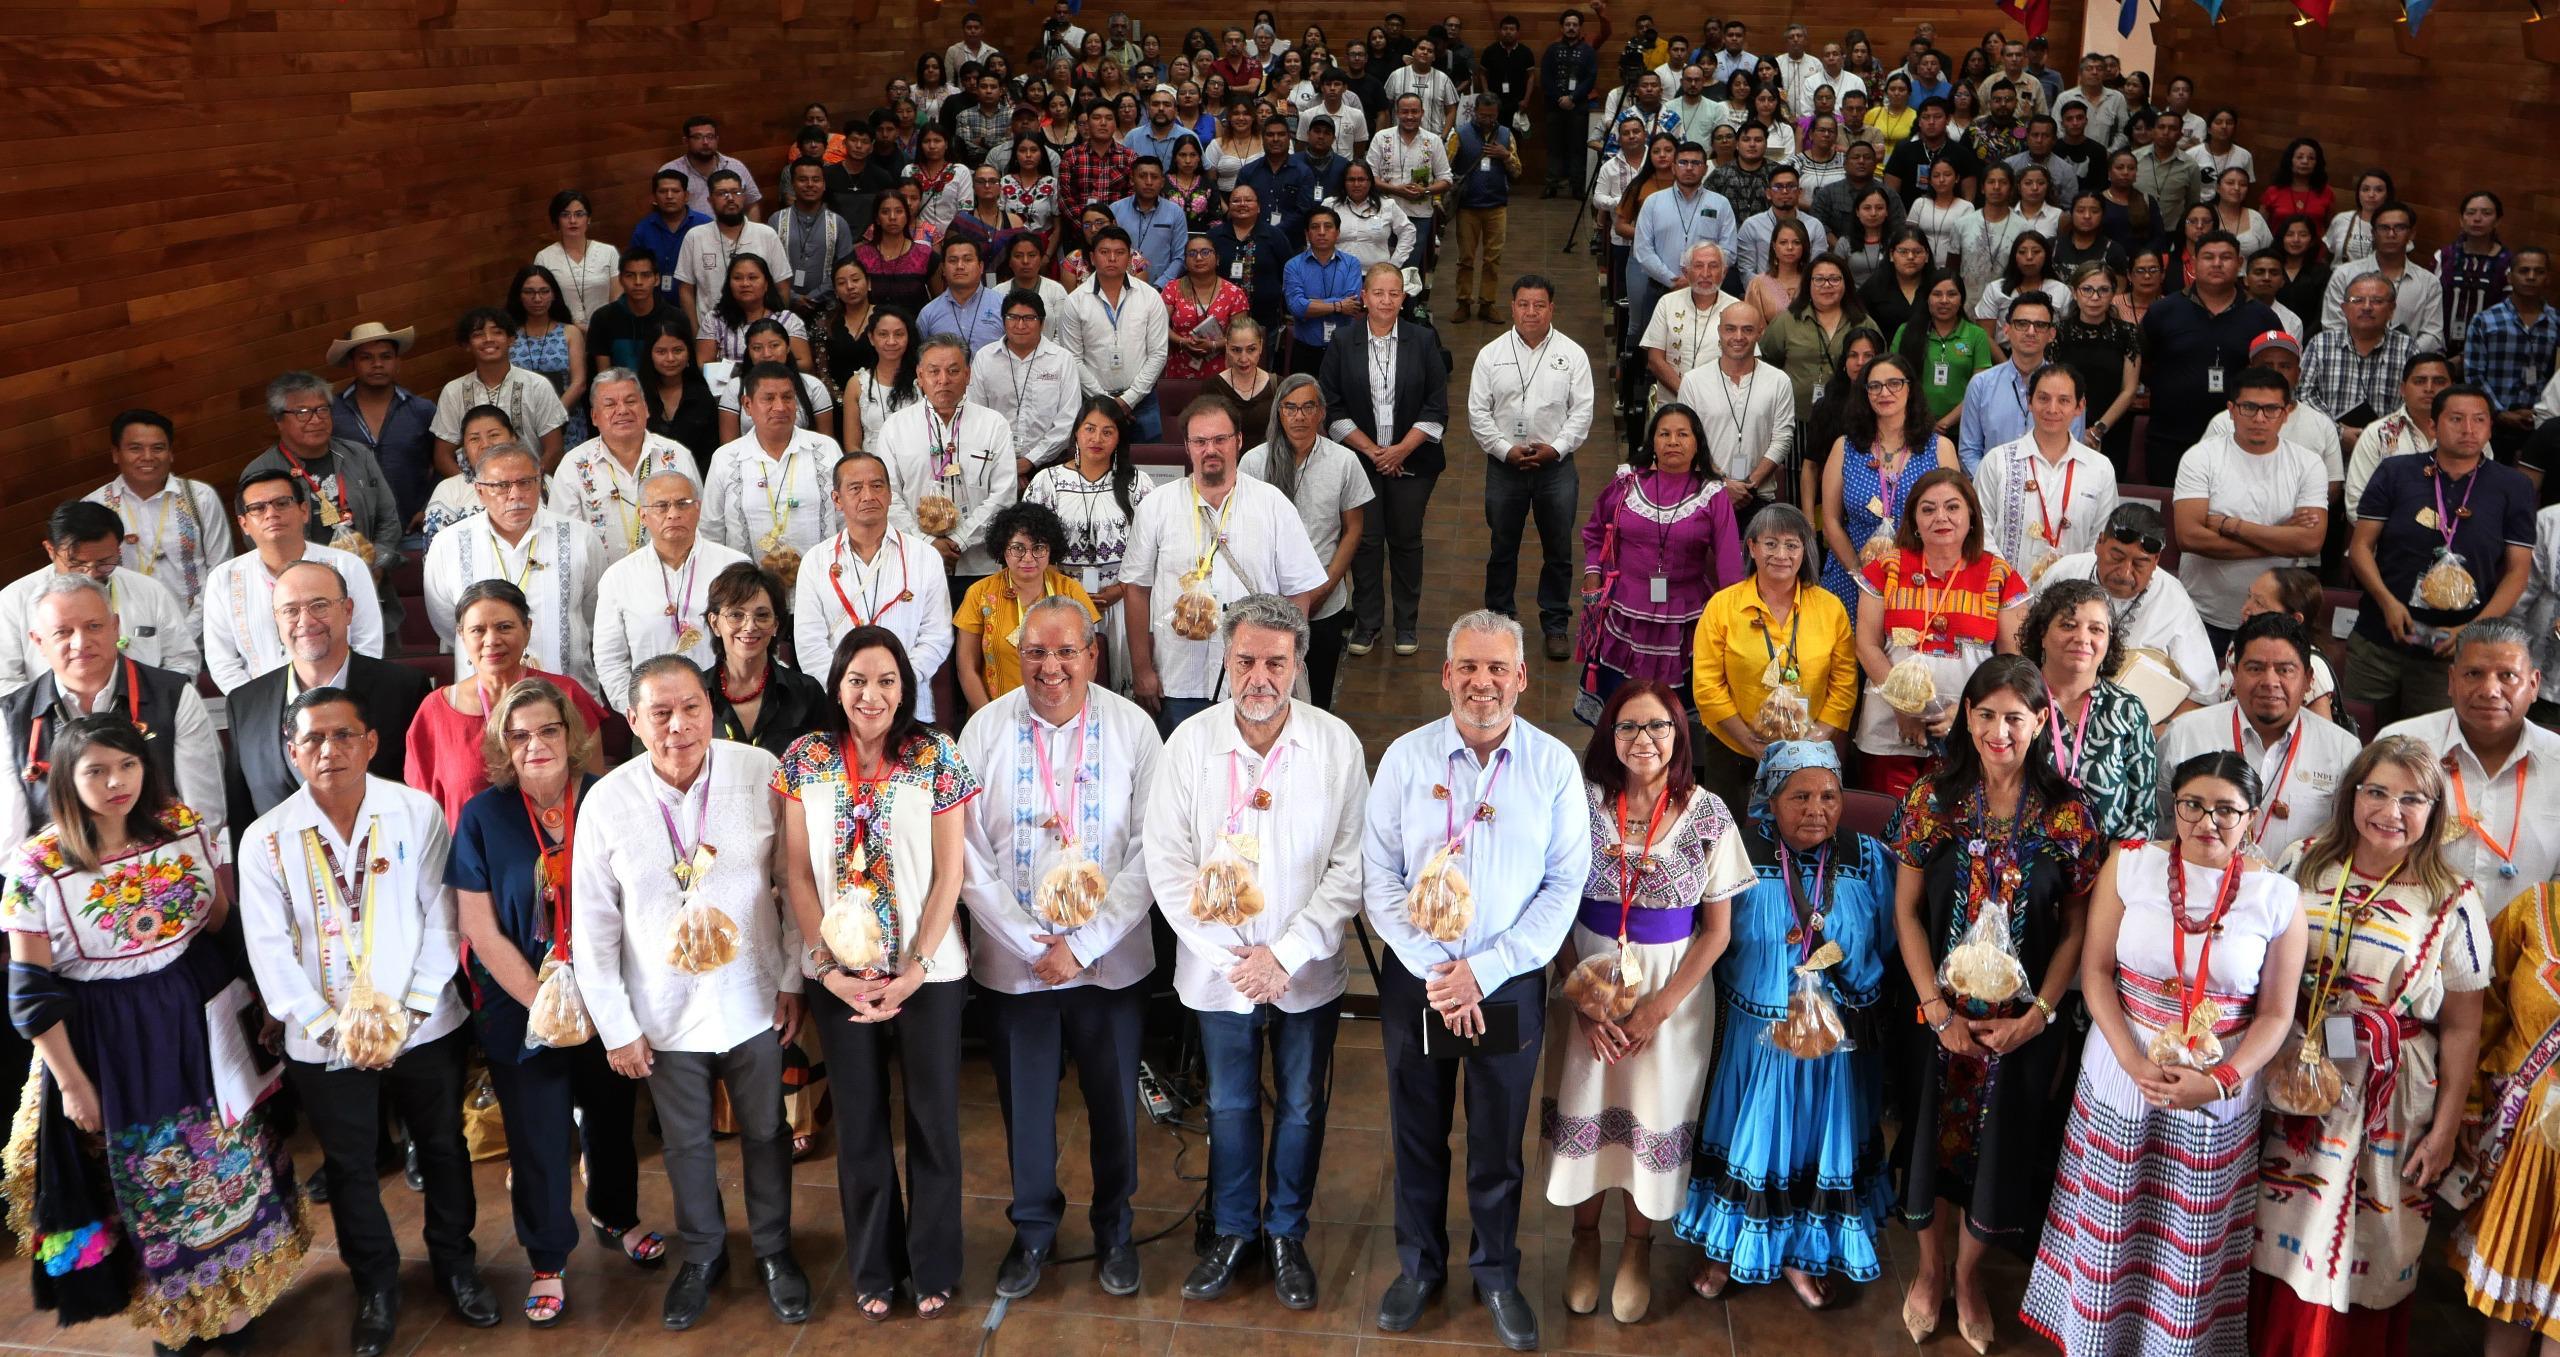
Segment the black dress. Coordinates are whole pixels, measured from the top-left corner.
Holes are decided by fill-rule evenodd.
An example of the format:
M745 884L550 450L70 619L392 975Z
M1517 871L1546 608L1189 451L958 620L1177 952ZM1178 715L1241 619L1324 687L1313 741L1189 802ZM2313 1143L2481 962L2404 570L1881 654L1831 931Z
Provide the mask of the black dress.
M716 665L704 670L706 682L713 695L714 737L750 744L780 757L794 741L816 729L827 699L822 680L776 660L768 660L767 683L754 729L741 728L734 706L722 692L720 670ZM821 673L830 657L820 657L817 662Z
M2123 364L2128 357L2138 361L2142 353L2141 328L2110 312L2104 320L2092 325L2074 314L2061 320L2052 357L2071 366L2082 377L2087 411L2092 419L2105 412L2123 390ZM2107 430L2102 447L2121 482L2130 479L2131 437L2134 421L2130 407L2126 415Z

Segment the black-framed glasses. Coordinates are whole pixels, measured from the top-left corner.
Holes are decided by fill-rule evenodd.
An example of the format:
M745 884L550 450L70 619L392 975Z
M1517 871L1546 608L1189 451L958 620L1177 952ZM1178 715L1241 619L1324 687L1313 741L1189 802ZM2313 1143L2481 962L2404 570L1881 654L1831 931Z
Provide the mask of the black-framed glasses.
M2242 822L2251 813L2247 807L2227 805L2209 805L2196 797L2181 797L2174 800L2173 808L2177 817L2182 823L2194 824L2209 817L2216 828L2226 830Z
M2134 546L2148 554L2159 555L2165 550L2166 543L2161 537L2126 527L2110 527L2107 534L2110 539L2120 544Z
M1624 719L1613 724L1613 734L1620 739L1631 739L1640 737L1657 742L1669 740L1678 728L1669 720L1657 719L1652 721L1638 722Z

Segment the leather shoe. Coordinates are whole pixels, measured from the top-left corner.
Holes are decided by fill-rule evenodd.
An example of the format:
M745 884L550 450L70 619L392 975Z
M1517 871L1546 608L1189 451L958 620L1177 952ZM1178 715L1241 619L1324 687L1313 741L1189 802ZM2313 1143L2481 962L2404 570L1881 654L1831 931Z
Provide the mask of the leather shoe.
M1380 1301L1377 1316L1377 1327L1384 1332L1399 1333L1408 1331L1414 1327L1424 1310L1441 1289L1438 1284L1426 1284L1410 1276L1400 1274L1391 1284Z
M1570 657L1570 641L1566 634L1551 632L1545 634L1543 644L1545 658L1552 662L1562 662Z
M726 1255L722 1254L708 1263L685 1262L679 1268L667 1291L662 1310L662 1323L665 1328L679 1331L691 1328L702 1316L707 1308L711 1287L724 1277L727 1270Z
M414 1139L409 1139L404 1145L402 1174L404 1184L410 1191L423 1193L425 1186L425 1178L420 1162L417 1144Z
M1274 1238L1269 1241L1268 1258L1275 1296L1285 1308L1302 1311L1313 1308L1317 1297L1315 1276L1302 1238Z
M477 1328L493 1327L499 1323L499 1311L495 1294L475 1268L450 1274L443 1283L453 1312L466 1325Z
M1032 1294L1040 1283L1043 1267L1050 1253L1050 1248L1027 1246L1017 1236L1002 1260L995 1281L995 1294L1003 1299L1018 1299Z
M803 1324L810 1314L810 1284L804 1272L790 1253L786 1250L758 1257L757 1268L776 1319L787 1324Z
M1515 1289L1483 1291L1481 1298L1488 1311L1498 1339L1507 1348L1514 1351L1536 1351L1539 1345L1539 1335L1536 1317L1521 1292Z
M1106 1250L1097 1267L1097 1283L1106 1294L1123 1297L1136 1294L1141 1284L1141 1268L1140 1257L1134 1245L1123 1243Z
M395 1287L360 1295L351 1333L351 1351L354 1357L382 1357L396 1329L400 1295Z
M1209 1300L1224 1294L1238 1272L1249 1258L1254 1240L1249 1236L1221 1235L1213 1242L1186 1279L1182 1291L1184 1298L1194 1300Z

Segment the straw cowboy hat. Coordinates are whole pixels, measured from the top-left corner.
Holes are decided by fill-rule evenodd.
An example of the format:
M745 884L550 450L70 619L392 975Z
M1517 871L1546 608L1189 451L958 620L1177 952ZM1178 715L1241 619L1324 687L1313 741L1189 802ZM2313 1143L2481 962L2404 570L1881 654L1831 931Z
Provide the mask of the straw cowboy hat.
M414 326L394 331L378 323L369 321L358 325L343 338L332 343L326 352L326 362L331 366L340 366L352 350L372 342L387 341L393 344L396 353L405 354L413 346L415 335Z

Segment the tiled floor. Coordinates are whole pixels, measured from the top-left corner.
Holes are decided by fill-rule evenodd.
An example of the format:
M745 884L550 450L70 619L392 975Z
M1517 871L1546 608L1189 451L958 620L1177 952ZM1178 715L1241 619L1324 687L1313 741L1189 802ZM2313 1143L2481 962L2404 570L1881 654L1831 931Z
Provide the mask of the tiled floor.
M963 1079L968 1285L949 1317L925 1324L904 1311L882 1331L861 1324L849 1301L831 1154L799 1166L794 1247L820 1289L810 1324L793 1330L773 1322L754 1283L730 1166L733 1279L694 1332L670 1335L657 1322L666 1272L642 1273L590 1246L572 1256L569 1318L539 1335L514 1316L530 1270L513 1238L500 1163L480 1165L478 1243L509 1318L490 1331L460 1327L433 1296L418 1234L418 1198L387 1179L384 1194L411 1259L396 1357L578 1357L599 1352L670 1357L730 1357L743 1345L768 1357L841 1351L856 1343L910 1357L976 1353L1038 1357L1139 1354L1161 1357L1370 1357L1490 1348L1491 1328L1460 1282L1412 1333L1391 1340L1374 1329L1374 1303L1396 1271L1382 1061L1374 1022L1344 1023L1310 1246L1321 1304L1302 1314L1280 1308L1257 1271L1216 1303L1180 1298L1205 1142L1155 1127L1143 1130L1139 1232L1173 1231L1144 1250L1145 1284L1135 1298L1105 1297L1085 1264L1054 1266L1037 1295L1011 1305L992 1334L985 1329L992 1272L1009 1239L1003 1127L987 1065L973 1057ZM1540 1315L1548 1351L1668 1357L1816 1353L1831 1357L1911 1351L1897 1311L1911 1252L1906 1235L1891 1233L1887 1276L1868 1287L1847 1286L1836 1311L1809 1318L1783 1288L1733 1288L1721 1302L1701 1302L1683 1287L1696 1251L1665 1241L1651 1260L1657 1303L1640 1326L1566 1314L1559 1300L1570 1213L1544 1203L1535 1142L1523 1221L1524 1289ZM1434 633L1482 600L1482 458L1463 431L1464 382L1476 348L1501 331L1473 323L1448 330L1457 355L1449 468L1433 501L1424 596L1424 654L1399 660L1385 648L1346 663L1338 708L1368 740L1374 756L1395 735L1443 714ZM1570 211L1534 200L1515 207L1506 270L1544 272L1559 282L1559 324L1589 350L1606 387L1601 298L1585 253L1559 254ZM321 1242L302 1281L261 1324L261 1351L287 1357L343 1354L353 1295L332 1252L325 1209L314 1209ZM62 1330L27 1306L22 1260L0 1265L0 1345L141 1357L148 1341L118 1321ZM2423 1354L2476 1353L2481 1329L2440 1265L2431 1267L2415 1330ZM1532 658L1533 683L1521 711L1578 746L1568 666ZM1582 465L1586 504L1618 461L1604 390L1601 417ZM1073 1109L1061 1116L1062 1183L1072 1201L1084 1197L1083 1116ZM671 1221L666 1182L644 1143L643 1212L658 1229ZM2024 1270L2002 1263L1996 1293L2012 1317ZM2003 1322L2004 1350L2042 1350L2011 1317ZM1534 613L1535 545L1523 561L1520 602ZM1083 1248L1084 1225L1071 1209L1062 1249ZM1929 1345L1937 1353L1964 1351L1950 1332ZM1463 1215L1463 1184L1453 1178L1452 1200Z

